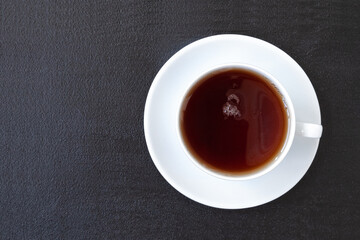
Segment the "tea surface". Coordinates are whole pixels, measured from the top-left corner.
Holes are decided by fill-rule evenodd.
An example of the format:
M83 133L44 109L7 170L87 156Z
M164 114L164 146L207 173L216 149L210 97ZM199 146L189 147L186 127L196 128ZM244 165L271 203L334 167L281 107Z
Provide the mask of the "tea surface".
M262 76L251 71L233 68L211 73L204 77L190 89L182 104L180 119L181 134L188 149L200 163L214 170L229 173L241 173L255 170L264 166L276 156L281 150L287 135L287 116L281 96L275 88Z

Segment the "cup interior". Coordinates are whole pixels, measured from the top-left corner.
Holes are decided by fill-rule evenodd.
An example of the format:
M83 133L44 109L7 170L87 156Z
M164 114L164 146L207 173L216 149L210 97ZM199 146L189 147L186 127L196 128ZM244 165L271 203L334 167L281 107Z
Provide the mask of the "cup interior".
M267 72L255 66L238 63L230 63L217 66L212 68L199 75L185 90L179 103L179 109L177 119L178 120L177 129L178 137L184 151L190 160L199 168L203 171L213 176L227 180L243 180L252 179L263 175L275 168L285 157L291 146L295 133L295 117L293 105L287 92L277 79ZM281 97L284 109L287 116L287 123L286 136L280 151L270 160L265 165L250 171L235 173L220 171L210 167L198 160L199 156L195 156L193 152L189 150L185 143L181 129L181 121L182 107L185 101L187 101L186 97L189 91L202 79L206 76L218 72L224 71L228 69L237 69L249 71L259 75L270 84L271 84Z

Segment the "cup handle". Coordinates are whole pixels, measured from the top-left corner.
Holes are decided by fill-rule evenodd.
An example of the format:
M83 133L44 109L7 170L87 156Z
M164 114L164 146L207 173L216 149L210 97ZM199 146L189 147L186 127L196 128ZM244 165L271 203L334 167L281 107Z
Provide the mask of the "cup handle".
M297 135L310 138L320 138L322 134L323 129L322 125L317 124L300 122L296 122L296 129L295 131L296 135Z

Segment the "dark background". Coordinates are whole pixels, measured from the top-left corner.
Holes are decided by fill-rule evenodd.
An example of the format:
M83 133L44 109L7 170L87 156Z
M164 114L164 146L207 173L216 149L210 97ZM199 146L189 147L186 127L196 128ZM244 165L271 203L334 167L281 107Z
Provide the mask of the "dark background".
M360 83L360 6L359 1L262 1L125 1L113 0L91 1L0 1L0 239L360 239ZM311 80L318 95L325 129L316 158L304 178L289 192L275 201L255 208L240 210L223 210L203 206L181 195L166 182L154 166L147 150L143 128L143 112L147 93L154 77L165 61L181 48L197 39L220 33L245 34L265 40L283 49L301 65Z

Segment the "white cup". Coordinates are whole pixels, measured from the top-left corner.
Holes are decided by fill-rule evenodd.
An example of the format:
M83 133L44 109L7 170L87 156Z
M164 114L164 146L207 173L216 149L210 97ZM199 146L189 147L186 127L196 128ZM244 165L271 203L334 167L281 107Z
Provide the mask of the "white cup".
M322 125L310 123L296 122L294 108L292 102L286 90L277 79L267 72L257 67L250 65L238 63L229 63L211 68L202 74L186 88L182 95L183 97L179 103L178 108L177 125L177 133L183 149L190 160L198 167L205 172L216 177L227 180L246 180L255 178L264 175L272 170L285 158L288 153L290 148L292 145L295 134L303 137L314 138L320 138L322 134ZM183 139L181 129L181 120L180 122L183 101L189 91L197 82L210 73L220 71L227 69L241 69L253 72L264 77L267 81L277 89L283 100L284 108L286 111L288 119L287 136L280 151L265 165L249 172L239 173L226 173L222 171L217 171L203 164L198 160L193 155L188 149Z

